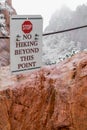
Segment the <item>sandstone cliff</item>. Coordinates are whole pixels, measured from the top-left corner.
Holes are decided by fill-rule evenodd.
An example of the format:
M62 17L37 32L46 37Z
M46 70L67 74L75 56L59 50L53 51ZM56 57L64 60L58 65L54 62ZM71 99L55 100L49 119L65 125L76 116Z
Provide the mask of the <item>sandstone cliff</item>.
M62 62L57 65L49 67L45 67L38 71L34 72L30 74L20 75L15 76L10 74L9 71L9 67L2 67L0 70L0 123L0 130L87 130L87 52L86 52L75 55L71 58L66 60Z
M40 70L34 72L29 74L20 75L14 76L16 75L11 75L9 69L10 69L8 65L10 64L9 59L9 39L5 40L6 39L0 39L0 130L87 130L87 52L80 53L76 55L71 58L59 63L58 65L45 67ZM0 9L0 17L4 18L0 21L0 30L1 28L0 36L8 36L9 34L9 19L11 14L16 14L15 10L13 9L11 4L11 0L7 0L1 11ZM8 67L3 67L6 66Z
M6 2L4 3L0 3L0 37L7 36L9 36L9 31L10 27L9 23L10 25L10 15L15 14L16 14L16 12L13 8L11 4L11 0L6 0ZM0 39L0 67L3 66L9 65L10 61L9 60L10 55L9 57L10 50L9 49L10 43L9 39Z

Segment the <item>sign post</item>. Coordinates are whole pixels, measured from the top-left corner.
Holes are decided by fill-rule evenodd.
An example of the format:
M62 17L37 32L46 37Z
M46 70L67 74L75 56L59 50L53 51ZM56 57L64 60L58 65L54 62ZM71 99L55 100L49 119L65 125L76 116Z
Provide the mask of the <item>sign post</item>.
M11 72L16 74L19 73L27 72L31 70L39 69L42 65L42 22L42 17L39 15L34 15L30 16L26 15L12 15L10 19L10 37L11 35L10 42L10 58L11 68Z

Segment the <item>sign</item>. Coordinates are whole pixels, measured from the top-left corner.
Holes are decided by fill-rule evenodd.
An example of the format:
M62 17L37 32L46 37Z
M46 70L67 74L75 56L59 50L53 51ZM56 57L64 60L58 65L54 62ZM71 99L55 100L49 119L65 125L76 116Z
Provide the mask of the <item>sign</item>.
M39 69L42 65L42 17L39 15L34 15L30 16L26 15L12 15L10 19L10 37L10 55L11 71L13 73L20 73L27 72L31 70Z
M28 21L24 21L22 25L22 31L25 33L30 33L32 30L32 26L33 26L31 22L27 20Z

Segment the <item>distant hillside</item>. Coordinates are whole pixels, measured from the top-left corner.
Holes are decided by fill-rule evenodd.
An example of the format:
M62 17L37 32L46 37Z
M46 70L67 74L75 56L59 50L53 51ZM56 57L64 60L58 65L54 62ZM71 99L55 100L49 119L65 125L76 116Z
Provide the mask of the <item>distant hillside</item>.
M43 41L43 61L44 63L48 63L57 61L62 58L66 57L67 54L71 55L71 53L81 51L87 48L87 28L83 28L85 29L81 29L65 33L53 35L44 37ZM87 25L87 5L81 5L77 7L75 11L70 10L68 7L62 7L61 10L57 10L52 16L49 22L49 24L45 30L45 32L44 33L57 31L69 28L76 27L84 25Z

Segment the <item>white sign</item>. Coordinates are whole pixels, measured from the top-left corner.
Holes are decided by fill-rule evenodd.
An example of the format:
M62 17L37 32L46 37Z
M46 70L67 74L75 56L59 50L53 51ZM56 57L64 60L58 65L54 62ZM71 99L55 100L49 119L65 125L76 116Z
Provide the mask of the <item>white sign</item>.
M42 65L42 22L42 17L38 15L28 16L27 14L26 16L22 15L12 15L10 19L10 37L11 35L10 42L10 56L11 68L11 72L14 73L20 73L26 72L32 70L39 69Z

